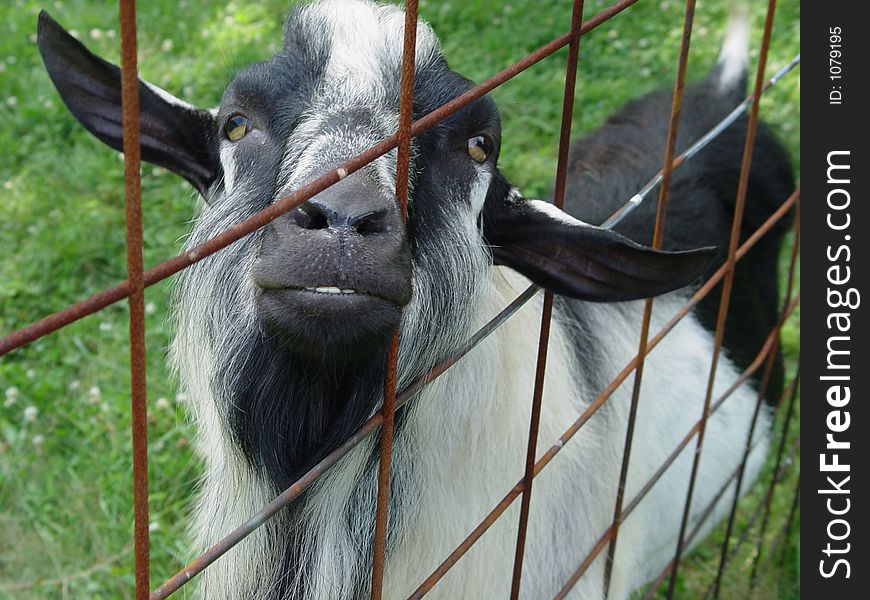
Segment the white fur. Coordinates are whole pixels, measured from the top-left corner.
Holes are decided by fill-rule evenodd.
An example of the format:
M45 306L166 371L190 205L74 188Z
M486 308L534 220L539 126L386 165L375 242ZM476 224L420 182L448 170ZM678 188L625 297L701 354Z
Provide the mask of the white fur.
M194 112L199 111L196 107L180 99L163 89L147 82L142 82L153 92L166 102L173 106Z
M739 80L747 71L749 64L749 29L748 10L746 6L741 6L733 14L728 24L718 60L720 68L720 74L717 84L719 91L724 92L729 90L736 86Z
M304 9L302 18L320 21L331 34L333 43L325 78L329 85L340 85L345 96L349 93L357 98L381 98L386 92L383 86L382 68L384 64L401 64L405 14L398 6L374 4L365 0L327 0L312 4ZM437 37L427 24L418 22L415 47L418 65L439 50Z
M475 215L479 214L483 207L492 178L492 174L481 168L476 177L472 182L468 195L472 211Z
M219 154L222 167L223 177L225 190L228 194L232 192L235 182L236 170L235 151L237 146L230 142L222 142Z
M565 224L584 227L592 226L576 218L561 210L551 203L539 200L528 200L529 206L540 212L545 214L558 221Z

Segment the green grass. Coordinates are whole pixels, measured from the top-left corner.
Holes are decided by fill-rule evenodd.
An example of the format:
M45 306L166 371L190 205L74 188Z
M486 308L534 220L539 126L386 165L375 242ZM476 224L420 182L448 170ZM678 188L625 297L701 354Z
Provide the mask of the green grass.
M0 359L0 467L0 598L127 598L132 596L131 499L126 304L120 303ZM8 333L125 278L122 166L119 156L85 133L61 104L42 67L35 44L36 15L43 6L101 55L118 60L117 3L109 0L5 0L0 21L0 259L0 334ZM213 107L233 70L276 49L287 1L150 0L138 4L141 75L196 104ZM166 368L168 282L146 291L153 579L162 581L186 559L185 518L200 466L188 447L191 431L184 418L184 401ZM583 39L574 133L592 129L624 101L659 85L672 86L683 8L678 0L641 2ZM514 0L495 10L492 2L423 0L420 11L439 34L452 67L480 81L566 30L570 14L568 0ZM501 167L528 195L545 195L553 180L564 76L564 50L494 92L505 125ZM195 200L186 184L160 168L143 166L145 263L150 266L177 253ZM799 74L782 81L762 102L762 114L784 138L799 170ZM700 78L714 61L729 2L699 2L689 75ZM768 69L777 69L799 50L799 2L788 0L779 7ZM714 574L718 550L715 533L680 569L680 597L695 599ZM757 587L757 598L798 598L798 537L792 535L785 547L784 567ZM750 556L744 551L729 569L723 597L744 598ZM793 476L775 497L771 538L788 513ZM786 355L793 361L799 349L799 315L784 330ZM754 42L758 39L765 7L753 2ZM607 2L587 1L586 15L599 11ZM742 513L736 531L741 531L746 518Z

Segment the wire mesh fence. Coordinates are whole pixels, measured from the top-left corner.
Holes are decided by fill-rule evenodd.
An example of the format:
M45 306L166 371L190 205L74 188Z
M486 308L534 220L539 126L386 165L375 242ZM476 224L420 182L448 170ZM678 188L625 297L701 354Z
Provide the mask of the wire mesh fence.
M604 224L611 228L659 186L658 208L653 246L659 248L666 223L670 176L747 108L750 112L728 260L661 329L650 336L651 299L646 302L637 355L543 454L535 458L554 295L545 291L525 474L488 515L431 575L421 574L421 586L409 597L422 598L519 497L520 508L511 593L512 599L521 597L523 557L534 479L599 410L618 386L633 376L633 393L613 521L556 597L565 597L600 554L608 557L603 594L606 598L620 526L684 448L696 441L695 461L674 557L647 594L650 598L666 580L668 598L677 594L677 576L686 546L696 537L714 505L736 487L717 571L706 595L718 597L724 571L740 547L750 539L752 524L761 519L750 585L775 557L774 549L762 550L775 490L800 445L785 451L797 398L797 377L786 387L783 428L776 452L776 464L764 497L736 541L731 541L746 460L755 443L752 430L746 441L742 463L690 529L689 514L697 464L702 454L706 421L748 377L761 373L757 407L761 406L777 350L780 327L799 305L800 296L795 279L799 248L799 189L782 201L779 209L741 244L740 227L762 94L798 63L798 56L769 80L765 74L776 4L769 1L752 94L704 138L678 156L676 149L679 119L693 32L694 0L687 1L678 57L668 138L662 170ZM122 299L129 300L136 574L136 598L166 599L295 499L366 437L381 432L380 464L371 597L381 598L384 576L394 413L426 385L450 368L462 369L461 359L541 290L532 285L456 351L404 389L396 390L397 337L390 348L383 406L345 442L250 519L153 590L150 580L144 327L144 289L217 252L291 210L393 149L398 149L397 197L405 215L411 139L564 47L568 48L554 203L561 207L564 198L575 88L583 35L618 15L638 0L620 0L583 21L583 0L574 1L568 31L437 110L414 120L412 115L415 32L417 1L407 0L399 132L203 244L147 270L142 265L138 89L136 49L135 0L120 0L124 129L125 190L127 202L128 279L89 298L0 338L1 356ZM721 283L721 297L714 352L704 410L670 457L634 498L624 497L637 404L642 401L643 360L686 315ZM794 210L798 210L790 255L788 287L778 323L753 362L723 395L713 398L713 380L723 339L735 265L760 238ZM799 498L795 492L792 514L787 518L782 535L790 530Z

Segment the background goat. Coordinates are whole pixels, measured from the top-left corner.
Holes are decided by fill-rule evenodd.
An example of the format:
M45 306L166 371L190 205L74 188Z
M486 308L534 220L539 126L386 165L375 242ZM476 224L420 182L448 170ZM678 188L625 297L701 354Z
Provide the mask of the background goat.
M242 521L353 431L380 402L385 342L401 324L400 386L426 370L517 294L526 283L519 273L569 297L557 305L541 428L543 444L555 438L636 351L640 303L596 304L592 301L624 301L667 292L695 280L709 263L710 251L655 252L571 217L543 202L524 200L495 167L501 145L498 114L492 101L485 97L416 139L408 223L404 229L392 200L396 155L385 156L264 229L182 273L177 290L174 359L194 403L207 470L197 519L199 543L207 544ZM285 25L285 46L273 58L245 69L231 82L217 111L199 110L146 83L142 88L143 157L184 175L205 197L188 244L200 243L395 131L403 15L399 9L350 0L317 2L294 11ZM406 596L504 494L521 472L533 369L528 351L537 339L538 313L533 302L456 368L426 388L397 417L386 587L389 598ZM202 575L203 597L358 598L367 590L376 482L376 441L372 438L355 449L296 503ZM629 393L622 388L539 478L532 507L523 589L532 598L552 596L610 521ZM712 345L707 307L699 319L687 318L649 358L627 493L632 496L700 414ZM567 212L593 222L613 211L658 169L669 102L666 94L654 94L629 106L576 148ZM680 249L726 243L742 125L707 150L674 178L668 246ZM120 144L118 69L96 57L43 14L38 39L49 72L70 109L89 130L116 149ZM622 528L610 597L622 598L664 566L673 547L691 455L682 455ZM445 598L501 598L509 582L516 519L499 521L436 589ZM698 513L736 465L754 403L754 391L744 387L712 419L693 506ZM745 85L745 27L738 29L710 78L687 92L682 136L691 140L729 109ZM423 115L472 86L447 67L431 29L419 25L415 112ZM749 201L748 227L764 218L792 188L786 156L763 129ZM741 277L755 295L734 303L732 318L770 328L775 310L777 235ZM575 588L579 598L602 594L602 559ZM657 300L652 327L661 326L687 294L680 291ZM628 219L620 229L640 241L650 237L648 208ZM728 350L743 357L756 351L753 339L730 339ZM737 375L733 362L723 360L716 385L723 390ZM754 478L765 449L763 442L752 457L748 473Z

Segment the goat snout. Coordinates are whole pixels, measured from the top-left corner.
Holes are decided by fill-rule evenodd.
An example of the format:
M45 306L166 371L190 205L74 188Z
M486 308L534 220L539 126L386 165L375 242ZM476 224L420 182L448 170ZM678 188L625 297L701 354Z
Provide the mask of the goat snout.
M345 350L354 346L369 348L386 340L399 324L402 307L411 300L411 259L401 214L393 198L363 174L341 181L274 222L264 230L260 245L260 253L253 266L252 279L258 290L258 313L270 327L300 343L294 344L321 355L327 347Z

